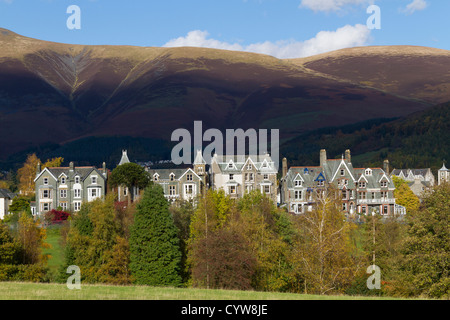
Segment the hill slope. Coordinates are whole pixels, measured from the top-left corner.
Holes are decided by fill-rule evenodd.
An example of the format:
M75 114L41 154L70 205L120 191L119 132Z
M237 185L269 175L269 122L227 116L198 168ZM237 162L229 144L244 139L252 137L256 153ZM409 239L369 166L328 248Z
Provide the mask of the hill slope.
M202 119L204 128L274 128L279 129L283 141L294 138L306 132L319 128L344 125L381 117L400 117L429 107L447 97L448 73L445 68L436 68L435 64L450 65L449 52L431 49L410 55L411 47L360 48L357 58L361 66L352 72L344 72L352 63L346 50L304 59L282 60L259 54L199 48L164 48L117 46L88 46L55 43L28 38L0 28L0 160L5 160L13 154L27 150L37 150L46 144L64 144L88 137L125 136L169 141L172 131L178 128L193 129L193 121ZM423 81L415 78L413 87L408 83L412 64L428 75ZM392 84L386 85L381 74L392 78ZM394 63L398 70L390 72ZM383 63L371 63L379 59Z

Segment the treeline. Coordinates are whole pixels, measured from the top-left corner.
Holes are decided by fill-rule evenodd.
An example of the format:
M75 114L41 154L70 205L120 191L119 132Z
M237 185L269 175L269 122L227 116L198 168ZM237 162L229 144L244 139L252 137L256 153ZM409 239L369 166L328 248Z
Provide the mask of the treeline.
M315 210L302 215L291 215L274 205L268 198L256 191L246 195L242 199L232 200L221 191L209 191L197 201L196 206L186 202L170 207L160 186L152 184L145 189L139 201L132 204L116 202L111 194L105 199L83 204L81 212L74 214L69 228L63 231L65 262L60 271L58 280L63 282L67 280L66 268L72 264L81 268L82 283L105 283L127 285L171 286L326 294L377 295L415 297L450 298L450 241L449 237L450 185L442 185L426 196L418 209L408 214L405 220L377 216L359 217L366 222L361 224L345 218L335 190L330 189L317 197ZM375 262L381 269L381 289L368 290L366 269L372 264L375 253Z
M314 132L303 135L283 145L280 152L294 165L317 165L318 161L317 150L326 149L329 155L333 157L338 157L342 154L342 150L351 149L353 155L359 155L353 158L354 165L366 167L378 165L388 158L392 168L431 168L435 171L441 167L443 159L450 159L450 141L447 136L450 129L450 102L433 107L421 112L413 114L405 118L391 121L387 119L372 120L357 124L341 127L320 129Z

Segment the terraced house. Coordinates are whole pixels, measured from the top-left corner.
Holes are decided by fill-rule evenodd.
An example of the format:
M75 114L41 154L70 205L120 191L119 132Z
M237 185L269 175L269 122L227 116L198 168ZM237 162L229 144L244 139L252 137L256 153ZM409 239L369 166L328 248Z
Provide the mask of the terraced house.
M146 170L149 174L153 182L162 186L164 191L165 196L171 203L181 200L189 201L194 200L197 196L202 194L206 190L207 184L207 180L206 163L202 156L201 151L197 151L196 157L194 161L193 168L173 169L154 169L146 168Z
M223 189L231 198L241 198L244 194L254 190L258 190L265 194L277 204L277 174L278 172L274 162L271 158L269 154L259 155L250 155L246 156L242 155L235 156L219 155L215 154L211 161L210 171L209 169L211 183L211 187L215 190Z
M41 169L41 163L37 165L36 177L34 181L36 190L36 214L42 214L53 209L61 208L66 211L79 211L83 202L89 202L105 196L106 192L107 171L105 162L101 170L93 166L77 167L71 161L69 167L57 167Z
M300 214L313 209L314 203L313 193L331 185L339 189L342 197L342 210L351 215L356 213L365 214L371 213L375 211L385 215L391 214L395 212L400 212L400 208L396 207L393 193L395 188L391 178L389 176L389 163L386 159L384 163L384 168L353 168L350 150L345 150L345 156L340 159L327 159L326 150L320 150L320 166L303 166L287 168L287 160L283 158L281 185L281 203L287 206L289 212Z

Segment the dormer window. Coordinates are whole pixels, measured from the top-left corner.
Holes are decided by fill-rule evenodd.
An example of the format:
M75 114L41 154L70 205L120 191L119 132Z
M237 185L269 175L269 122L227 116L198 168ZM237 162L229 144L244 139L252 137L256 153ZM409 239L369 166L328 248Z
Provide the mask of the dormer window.
M175 176L172 172L170 175L170 181L174 181L175 177Z
M388 182L386 181L381 181L380 185L382 186L380 187L387 187L388 186Z
M158 181L159 179L159 178L158 174L154 174L153 179L154 181Z
M366 169L365 172L366 177L367 176L371 176L372 174L372 170L370 169Z
M295 183L296 188L297 187L301 187L302 185L302 181L300 180L296 180Z
M360 182L359 183L359 188L366 188L366 182L362 181Z
M80 177L78 176L76 176L74 180L75 180L75 184L79 184L80 182Z

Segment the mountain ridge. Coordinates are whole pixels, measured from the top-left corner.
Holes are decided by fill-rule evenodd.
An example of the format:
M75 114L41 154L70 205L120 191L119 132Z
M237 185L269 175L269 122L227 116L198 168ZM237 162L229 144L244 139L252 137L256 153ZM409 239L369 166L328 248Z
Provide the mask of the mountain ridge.
M255 128L280 129L282 141L286 141L308 131L333 125L343 125L380 117L393 118L423 110L446 99L448 95L450 52L432 48L390 47L378 48L368 47L345 49L312 57L296 59L280 59L262 54L193 47L171 48L95 45L74 45L38 40L22 36L5 29L0 29L0 146L3 150L0 159L5 159L15 153L47 143L62 144L93 136L126 136L170 140L171 132L178 128L192 129L194 120L202 120L206 128ZM425 82L415 84L416 89L409 93L405 88L412 87L402 74L410 75L411 63L428 72ZM389 73L386 57L396 63L399 75ZM361 65L371 64L370 69L348 70L355 61ZM408 60L408 52L414 52L416 62ZM363 51L370 53L368 58L361 58ZM386 76L392 77L394 82L384 81ZM435 65L446 60L443 68Z

